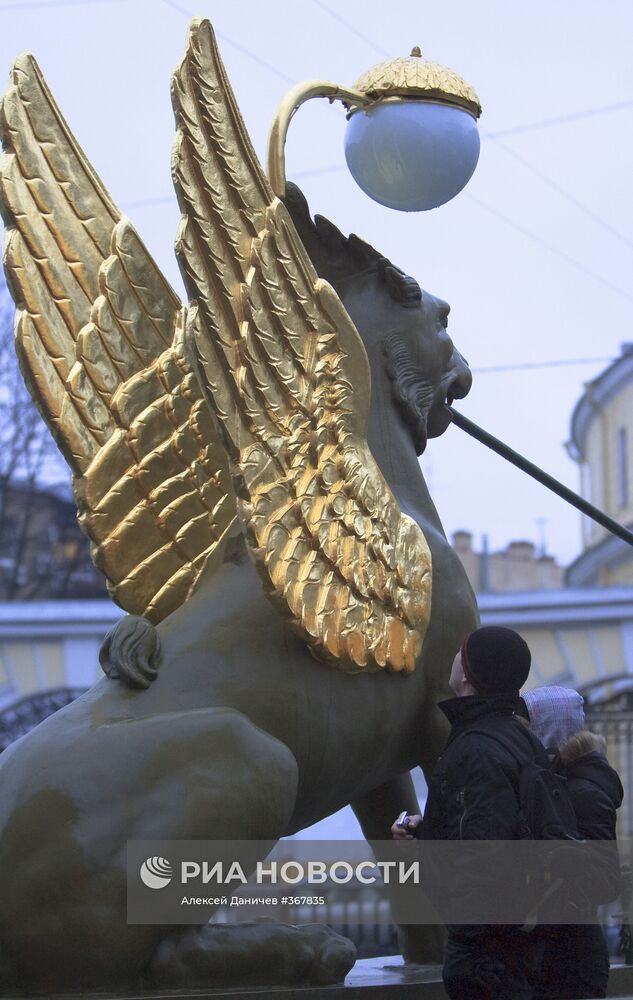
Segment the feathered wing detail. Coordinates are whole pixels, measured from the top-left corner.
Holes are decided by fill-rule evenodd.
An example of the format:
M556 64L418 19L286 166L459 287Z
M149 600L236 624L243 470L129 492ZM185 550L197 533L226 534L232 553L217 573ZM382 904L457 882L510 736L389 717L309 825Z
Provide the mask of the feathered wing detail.
M32 56L23 56L14 67L12 83L1 104L0 125L5 150L0 169L0 203L9 229L4 252L6 272L17 304L16 345L22 370L37 404L71 469L80 522L91 540L94 563L105 574L113 597L125 610L159 621L181 604L235 519L235 503L224 452L212 416L184 353L185 311L128 221L120 215L64 121Z
M306 638L315 653L350 670L388 668L413 671L431 611L431 560L426 540L417 525L400 511L366 444L366 425L369 401L369 366L360 337L332 287L318 278L283 204L275 198L256 159L219 56L210 23L200 19L192 23L185 59L174 76L172 91L178 133L174 152L173 175L183 215L176 249L192 301L186 327L206 390L224 432L248 541L268 594Z

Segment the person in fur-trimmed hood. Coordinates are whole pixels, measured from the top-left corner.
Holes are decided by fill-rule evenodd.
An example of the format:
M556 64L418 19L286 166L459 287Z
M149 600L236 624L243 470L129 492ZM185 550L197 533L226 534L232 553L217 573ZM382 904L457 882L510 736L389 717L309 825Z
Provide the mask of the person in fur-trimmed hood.
M534 689L524 694L522 701L531 730L549 750L558 752L558 766L568 780L567 788L576 814L578 831L584 839L614 841L616 837L616 812L623 800L622 785L616 771L608 764L605 738L584 729L583 697L574 690L553 686ZM546 928L545 949L539 984L534 995L535 1000L578 1000L582 998L606 997L609 972L609 958L606 944L600 925L596 924L562 925ZM617 893L617 850L614 843L614 897Z

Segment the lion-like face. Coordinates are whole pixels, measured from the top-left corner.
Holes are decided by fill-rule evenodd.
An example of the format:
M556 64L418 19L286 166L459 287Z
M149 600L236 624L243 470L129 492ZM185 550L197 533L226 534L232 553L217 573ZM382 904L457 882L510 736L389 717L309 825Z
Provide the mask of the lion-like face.
M390 381L390 391L412 438L418 455L424 451L428 437L437 437L446 430L451 420L447 407L455 399L464 397L471 389L472 377L467 362L455 348L446 328L450 308L447 303L421 290L415 281L385 261L378 269L359 275L338 289L362 337L369 357L374 387L386 375Z
M354 235L346 237L328 220L317 215L313 221L305 197L295 185L288 184L285 202L302 241L319 276L330 282L336 289L363 339L371 365L373 385L388 373L395 402L410 432L418 454L423 452L428 438L443 434L451 421L445 404L466 395L471 387L472 379L467 363L455 348L446 330L449 307L446 303L423 291L415 279L408 276L372 247Z
M447 331L447 324L450 307L442 300L422 291L417 306L400 310L400 323L385 334L382 344L382 349L388 373L392 381L395 398L412 433L418 455L424 451L427 438L441 435L451 422L447 408L454 400L466 396L472 386L472 376L466 361L455 347ZM394 303L394 321L397 307Z

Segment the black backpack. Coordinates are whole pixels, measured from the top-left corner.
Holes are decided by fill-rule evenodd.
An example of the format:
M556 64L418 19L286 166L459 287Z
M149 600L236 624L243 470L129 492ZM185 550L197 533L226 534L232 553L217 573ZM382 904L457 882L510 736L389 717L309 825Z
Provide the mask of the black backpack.
M537 740L526 732L535 752L535 757L527 763L519 759L512 746L499 734L483 728L478 732L502 746L519 763L520 771L517 793L520 810L520 827L517 834L519 839L580 841L575 812L567 788L567 780L557 769L557 759L549 757L545 749L541 747Z
M522 768L519 778L518 797L523 827L521 835L534 840L566 840L581 841L575 813L567 787L567 780L556 768L556 759L551 760L545 753L542 758L531 761Z
M502 746L517 762L520 768L517 792L520 816L516 839L549 842L547 849L531 851L528 847L522 871L525 882L521 891L525 902L525 917L521 930L531 932L537 924L559 923L564 912L566 921L572 914L582 920L582 915L591 912L596 903L578 878L579 866L583 866L585 843L578 832L576 816L567 787L567 779L558 769L558 758L550 756L531 734L525 733L535 752L534 758L526 763L518 757L513 747L499 734L483 728L479 732Z

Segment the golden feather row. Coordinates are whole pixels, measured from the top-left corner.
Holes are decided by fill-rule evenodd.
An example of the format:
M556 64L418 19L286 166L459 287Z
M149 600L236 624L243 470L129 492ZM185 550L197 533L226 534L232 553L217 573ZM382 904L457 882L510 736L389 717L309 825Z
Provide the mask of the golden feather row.
M200 378L223 429L249 545L267 593L320 657L336 662L346 670L376 669L413 670L430 614L431 566L429 549L419 526L401 513L365 442L370 368L358 334L333 289L318 278L283 205L273 196L248 139L223 68L209 22L193 22L186 55L175 76L172 90L178 133L173 162L174 180L184 216L176 248L192 302L186 332L198 355Z
M23 372L38 405L73 472L80 522L92 541L93 560L106 576L113 597L127 610L159 621L182 603L235 518L235 507L225 457L207 406L183 353L184 311L128 221L121 217L64 121L32 57L26 56L16 62L12 84L3 100L0 121L5 152L0 169L0 202L9 228L5 249L5 265L17 305L16 345Z

